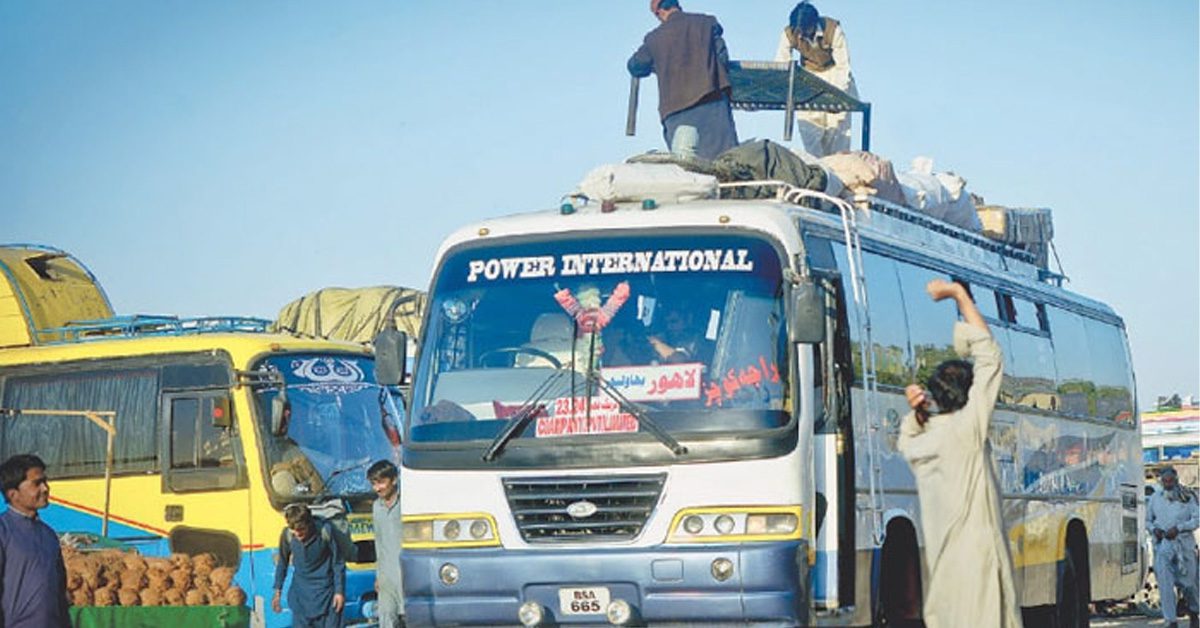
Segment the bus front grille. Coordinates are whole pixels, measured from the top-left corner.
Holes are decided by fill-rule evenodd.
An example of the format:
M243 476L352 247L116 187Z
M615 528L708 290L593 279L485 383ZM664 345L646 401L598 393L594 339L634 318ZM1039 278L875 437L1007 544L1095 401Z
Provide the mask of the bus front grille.
M527 543L610 542L630 540L638 535L657 503L667 474L616 476L572 476L504 479L505 492L517 526Z

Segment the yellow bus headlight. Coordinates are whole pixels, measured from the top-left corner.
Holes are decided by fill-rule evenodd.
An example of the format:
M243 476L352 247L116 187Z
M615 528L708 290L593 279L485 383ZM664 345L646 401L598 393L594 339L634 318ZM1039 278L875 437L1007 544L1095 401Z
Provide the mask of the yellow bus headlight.
M485 547L500 545L494 517L487 513L459 513L403 516L403 547L408 549Z
M798 539L802 537L801 507L747 506L743 507L724 507L690 508L679 511L675 516L670 527L667 543L702 543L776 541Z

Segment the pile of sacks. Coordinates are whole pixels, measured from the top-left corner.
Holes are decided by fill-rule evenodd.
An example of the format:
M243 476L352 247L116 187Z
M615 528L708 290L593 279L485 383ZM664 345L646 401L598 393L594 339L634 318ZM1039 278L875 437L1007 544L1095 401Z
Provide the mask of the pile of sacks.
M952 172L934 172L932 159L925 157L914 158L910 170L896 173L891 162L872 153L857 151L839 153L822 158L818 163L829 171L831 178L836 178L844 188L842 195L848 197L860 194L873 196L895 204L906 206L963 229L978 232L983 229L972 197L966 188L966 180Z
M203 554L192 557L186 554L175 553L168 558L143 557L137 553L113 549L98 551L84 551L64 546L62 551L67 574L68 595L73 606L192 606L221 605L240 606L246 603L246 591L233 584L236 568L218 566L215 555Z

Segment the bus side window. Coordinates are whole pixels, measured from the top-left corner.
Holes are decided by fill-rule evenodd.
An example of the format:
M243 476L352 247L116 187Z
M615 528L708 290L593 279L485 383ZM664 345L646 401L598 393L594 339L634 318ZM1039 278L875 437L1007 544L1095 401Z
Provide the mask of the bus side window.
M1095 408L1095 386L1091 370L1092 359L1084 318L1078 314L1055 307L1047 307L1057 376L1056 387L1060 412L1075 416L1090 416Z
M165 400L166 422L166 451L168 472L164 478L167 490L176 491L226 489L239 488L243 483L235 453L235 436L232 428L218 427L214 413L224 412L229 406L223 393L213 393L168 395Z
M909 383L919 382L924 385L938 365L944 361L958 357L953 348L951 329L957 316L956 309L950 303L932 301L925 290L926 285L935 278L944 279L946 274L921 267L900 263L899 268L901 285L904 296L904 306L908 322L908 331L913 353L911 369L913 379Z
M1092 375L1096 389L1093 417L1133 424L1132 384L1124 334L1120 327L1090 318L1085 320L1085 329L1088 342L1092 352Z
M113 469L115 473L143 473L159 471L158 446L159 432L157 402L158 397L157 370L149 368L126 368L99 361L90 370L82 370L76 364L67 364L33 374L5 373L1 408L36 410L115 411L118 430L115 442ZM4 458L19 453L37 453L47 465L47 474L54 478L104 477L106 462L106 439L98 427L81 416L57 416L20 415L3 420L0 454Z
M903 300L895 261L873 253L863 252L864 274L866 278L873 348L878 384L902 387L911 383L908 332ZM848 303L850 311L850 331L856 381L862 382L862 367L859 346L864 321L857 320L857 309ZM850 283L851 277L845 246L839 243L832 244L844 282ZM851 292L847 291L847 300L852 302Z
M1045 335L1032 333L1019 328L1011 328L1007 330L1008 345L1005 350L1012 353L1011 361L1006 358L1006 370L1003 387L1007 389L1009 402L1036 409L1051 411L1058 411L1059 400L1055 392L1055 371L1054 352L1049 338Z

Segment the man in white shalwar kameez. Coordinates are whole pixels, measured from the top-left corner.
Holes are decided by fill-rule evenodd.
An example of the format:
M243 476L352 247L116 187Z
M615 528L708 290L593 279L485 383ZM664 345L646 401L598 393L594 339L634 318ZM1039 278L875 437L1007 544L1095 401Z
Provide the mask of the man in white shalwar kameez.
M1166 467L1159 474L1162 489L1147 499L1146 527L1154 537L1154 569L1159 587L1161 607L1167 626L1177 626L1177 589L1184 599L1192 628L1200 624L1198 617L1198 590L1199 586L1194 531L1200 526L1200 506L1194 493L1178 484L1178 474L1174 468Z
M973 358L973 364L957 359L939 365L928 382L929 392L914 384L905 391L913 411L902 422L898 448L911 467L917 483L925 557L931 575L924 602L924 618L927 628L996 627L1021 627L1021 621L1015 591L1010 553L1005 538L999 491L988 439L989 424L1001 383L1003 361L1001 352L964 285L937 279L927 284L927 291L934 300L954 299L964 322L955 323L953 338L958 355ZM928 394L938 403L939 412L931 416L928 410Z
M839 21L821 16L813 5L806 1L796 5L789 17L789 23L784 29L780 39L775 60L779 62L791 61L793 49L798 53L803 68L854 98L859 97L852 73L846 38ZM816 111L799 111L795 114L805 151L818 158L851 149L851 121L848 113L831 113Z

